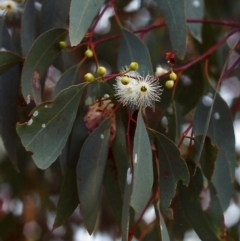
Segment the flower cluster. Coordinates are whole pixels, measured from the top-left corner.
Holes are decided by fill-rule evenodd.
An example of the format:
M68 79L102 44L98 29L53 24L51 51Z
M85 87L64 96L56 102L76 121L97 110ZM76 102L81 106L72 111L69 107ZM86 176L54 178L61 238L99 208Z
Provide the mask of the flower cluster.
M159 83L158 78L150 75L142 76L136 71L128 71L128 69L123 69L121 73L127 72L127 73L117 77L114 86L115 91L115 95L119 102L121 102L125 105L129 105L136 108L146 107L148 106L154 108L154 101L160 101L160 96L162 93L162 89Z

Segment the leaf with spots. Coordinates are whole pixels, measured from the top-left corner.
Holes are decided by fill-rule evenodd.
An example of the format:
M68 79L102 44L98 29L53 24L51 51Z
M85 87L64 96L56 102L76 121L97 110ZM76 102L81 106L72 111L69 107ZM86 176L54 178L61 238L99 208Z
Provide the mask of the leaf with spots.
M232 119L229 108L224 100L209 86L209 91L204 94L198 103L195 113L193 123L193 130L194 136L203 135L202 141L199 145L198 152L196 156L195 162L199 163L203 154L204 142L206 136L210 137L213 145L216 145L218 148L218 153L214 171L213 174L212 181L218 193L223 206L224 210L228 207L232 195L232 183L234 178L235 168L235 138ZM223 183L222 180L223 176L225 177Z
M97 217L99 204L100 204L99 200L101 199L101 191L103 179L104 172L108 154L109 141L110 133L110 119L107 119L101 123L98 128L94 130L84 143L81 150L79 160L77 166L77 182L81 213L84 219L84 223L90 235L93 231L96 223Z
M171 201L175 194L178 181L183 180L184 185L188 185L189 181L189 174L187 166L185 162L181 157L180 153L178 149L172 141L163 135L159 133L155 133L156 137L156 146L158 155L160 172L160 190L161 208L163 211L167 211L167 208L171 205Z
M20 137L25 148L29 151L33 153L32 157L36 164L39 168L44 169L48 168L57 158L60 154L66 142L72 128L73 123L75 119L79 104L82 92L86 84L80 84L68 88L63 91L51 102L45 102L38 106L33 110L33 114L30 120L26 123L17 126L17 132Z
M131 200L131 205L135 210L136 212L141 213L148 201L152 192L153 178L152 152L150 143L148 135L142 115L141 111L139 111L137 121L137 125L134 138L133 155L133 188Z

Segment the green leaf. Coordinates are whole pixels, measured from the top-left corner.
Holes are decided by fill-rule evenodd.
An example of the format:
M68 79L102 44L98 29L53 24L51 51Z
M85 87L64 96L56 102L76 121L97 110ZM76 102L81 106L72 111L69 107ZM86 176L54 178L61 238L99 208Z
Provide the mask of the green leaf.
M160 133L156 133L156 145L158 154L160 173L160 195L161 201L160 199L161 208L164 212L169 207L173 198L175 194L178 181L183 180L184 185L188 185L189 181L189 174L187 166L185 162L181 157L180 153L178 149L172 141Z
M122 212L123 202L122 191L121 191L119 183L116 180L118 179L117 175L118 176L117 170L115 170L113 161L112 160L108 160L105 171L104 175L104 179L103 181L104 185L110 204L112 208L113 214L120 229L121 227Z
M209 181L213 179L212 178L216 162L218 153L218 149L216 145L212 145L211 140L207 135L205 139L200 161L201 167L201 168L205 176ZM197 150L199 149L202 142L203 141L202 136L197 136L194 138L194 142Z
M186 18L189 19L199 19L199 20L203 19L204 15L204 1L202 0L185 0L186 12ZM191 34L195 39L201 43L202 41L202 23L188 23L187 25L189 30Z
M128 241L129 239L129 230L130 212L131 195L132 189L132 175L130 167L126 176L127 177L126 180L125 185L123 198L122 217L121 225L122 237L122 241Z
M158 7L166 22L169 31L172 48L177 51L176 54L178 58L183 59L185 55L186 49L187 32L186 29L185 7L185 1L183 0L168 0L164 1L160 0L156 0Z
M23 13L21 21L21 43L23 56L27 56L28 53L37 36L38 36L38 31L37 31L39 27L38 24L38 13L35 7L35 1L33 0L27 0L25 4Z
M71 1L70 12L70 19L69 34L71 45L74 46L78 45L82 40L85 34L93 21L95 17L99 12L105 1L103 0L97 0L99 1L93 0L81 1L77 0L73 0Z
M105 166L108 154L109 141L110 131L110 121L111 120L107 119L89 136L83 145L82 149L80 153L80 157L77 166L77 178L78 192L80 203L81 212L83 216L85 225L90 235L93 231L95 226L97 212L101 195L101 190Z
M125 29L122 29L122 36L119 50L118 61L118 68L121 69L128 65L132 62L137 62L139 65L139 70L140 74L153 74L153 70L148 50L145 44L136 36Z
M67 220L72 214L77 207L79 203L79 201L77 191L77 184L76 173L75 169L67 169L61 189L56 212L56 217L53 225L53 229L57 228L65 223Z
M32 118L26 123L22 124L17 127L17 132L21 139L23 144L27 150L33 152L33 159L38 167L42 169L48 168L57 158L61 152L66 142L72 128L73 123L75 119L81 96L83 90L86 84L78 84L80 85L73 86L63 91L51 102L47 102L43 103L34 109Z
M201 240L208 241L221 241L225 240L224 231L224 222L223 211L217 194L214 187L210 181L207 187L203 185L204 181L200 169L197 170L194 176L192 176L189 187L186 187L180 184L179 190L180 200L180 204L189 222L192 226L198 235Z
M127 151L126 136L126 130L124 126L123 121L124 117L120 110L116 112L116 136L113 143L113 151L114 159L118 174L118 178L117 179L119 183L121 192L121 194L123 194L125 186L126 178L126 174L129 164L129 159Z
M20 71L18 67L14 66L0 76L0 134L9 157L13 164L16 168L21 170L22 164L20 166L18 161L21 160L29 160L30 158L22 145L19 137L16 132L16 124L18 120L18 95L20 84ZM13 51L13 47L10 36L8 30L5 26L3 21L0 21L0 48L4 48Z
M69 15L70 5L70 1L68 0L61 0L55 1L43 0L42 3L42 9L41 13L42 17L41 16L42 26L42 32L44 32L50 29L55 28L63 28L67 26Z
M0 75L2 74L13 66L17 64L17 63L21 63L23 60L20 56L12 52L8 51L0 51Z
M153 173L152 154L151 147L149 139L143 119L141 111L139 111L137 121L137 125L134 138L133 155L133 188L131 200L131 205L137 213L141 213L146 205L150 197L152 191L153 177Z
M22 71L22 91L24 99L28 103L30 97L34 99L35 103L37 104L41 103L42 99L41 95L42 95L40 79L45 75L49 67L54 61L61 50L59 46L59 42L65 39L67 33L67 29L53 29L40 35L34 43L24 63Z
M79 72L81 64L77 64L66 71L60 78L56 84L55 89L54 87L54 92L53 96L55 97L60 92L68 87L72 85L77 84L81 81L80 80Z
M235 139L232 118L228 107L225 102L218 94L214 97L215 92L211 89L208 93L205 93L199 102L196 109L193 122L193 131L195 136L202 135L205 137L206 135L210 137L213 144L217 146L219 150L216 163L215 165L216 167L213 174L213 182L219 195L221 202L223 206L224 210L228 207L231 197L230 193L232 192L232 182L234 178L235 168ZM202 142L199 149L198 154L195 160L197 164L200 160L202 153L203 146L203 142ZM224 175L224 186L221 180ZM225 137L227 132L227 138Z
M170 241L170 239L166 225L163 217L161 213L162 212L159 212L160 216L160 220L161 230L162 241Z

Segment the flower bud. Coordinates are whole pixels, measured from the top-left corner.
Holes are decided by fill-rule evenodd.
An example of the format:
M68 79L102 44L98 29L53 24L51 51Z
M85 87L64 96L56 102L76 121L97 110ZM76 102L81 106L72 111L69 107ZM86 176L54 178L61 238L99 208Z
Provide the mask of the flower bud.
M85 52L85 56L88 58L91 58L93 55L93 53L91 49L87 49Z
M172 80L168 80L167 82L166 80L165 87L167 87L165 88L172 89L174 85L174 81Z
M128 77L127 76L123 76L121 79L121 83L124 85L130 84L129 83L130 81Z
M90 83L91 81L92 83L95 79L94 76L90 73L88 73L84 75L85 80Z
M169 75L170 80L171 80L175 81L177 78L177 77L176 73L172 71Z
M97 72L99 76L104 76L105 75L107 71L105 67L101 66L100 65L97 69Z
M134 71L138 70L139 66L137 62L132 62L129 66L129 70Z
M62 49L67 49L67 45L65 41L60 41L59 43L59 47Z

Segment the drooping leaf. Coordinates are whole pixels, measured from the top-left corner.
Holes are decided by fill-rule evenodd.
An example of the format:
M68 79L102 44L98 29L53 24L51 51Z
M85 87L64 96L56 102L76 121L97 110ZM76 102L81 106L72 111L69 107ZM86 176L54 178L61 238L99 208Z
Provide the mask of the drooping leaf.
M93 0L81 1L77 0L73 0L71 1L70 10L70 21L69 34L71 45L74 46L78 45L82 40L93 20L100 10L101 7L103 6L104 0L99 0L97 1Z
M77 207L79 203L79 201L77 191L77 184L76 173L75 169L70 169L68 168L65 175L60 194L57 206L56 215L56 217L53 226L54 229L59 227L59 226L63 225L72 214Z
M20 56L12 52L8 51L0 51L0 75L2 74L13 66L18 63L21 63L23 60Z
M186 49L186 38L187 38L185 10L185 1L183 0L168 0L164 1L160 0L156 0L159 9L165 20L168 28L171 42L173 50L176 51L176 56L177 54L178 58L183 59L185 55Z
M36 104L41 103L42 98L41 85L40 80L46 73L49 67L54 61L61 50L59 46L59 42L64 40L67 33L67 29L53 29L39 36L32 46L28 55L24 63L22 71L22 90L23 96L26 102L29 103L29 98L33 98Z
M27 150L33 152L33 159L38 167L42 169L46 169L56 160L64 146L66 142L74 121L79 104L82 92L86 84L78 84L80 85L73 86L63 91L51 102L47 102L43 103L34 109L32 117L27 123L22 124L17 127L17 132L21 139L23 144Z
M77 84L80 82L79 69L81 65L79 64L77 64L66 71L60 78L56 84L55 89L54 87L54 92L53 96L55 96L64 89L72 85Z
M72 1L67 0L63 0L53 1L43 0L42 3L42 9L41 13L42 15L41 19L42 23L42 32L44 32L53 28L62 28L67 27L68 17L69 17L70 3Z
M186 12L186 18L189 19L199 19L199 20L203 19L204 15L204 1L202 0L185 0ZM191 34L197 41L202 42L202 23L188 23L187 25L189 30Z
M230 193L232 192L232 181L234 177L235 167L235 139L233 125L231 115L228 107L225 102L218 94L214 97L215 92L211 89L208 93L205 93L199 102L194 116L193 126L194 136L201 135L206 136L206 135L210 137L213 144L217 146L219 150L212 179L214 185L220 198L221 202L223 206L224 210L228 207L231 197ZM202 141L195 161L198 163L201 157L204 143ZM222 180L222 175L224 175L224 186Z
M35 7L35 1L33 0L29 0L25 2L24 8L21 23L21 43L23 56L27 56L28 53L31 47L39 33L38 18L39 13L37 11Z
M204 187L203 183L204 181L200 169L197 170L194 176L192 176L189 187L186 187L181 184L179 190L181 206L189 222L197 233L201 240L208 241L221 241L225 240L224 233L224 221L223 212L218 196L214 187L210 181L207 187Z
M137 125L134 138L133 155L133 188L131 200L131 205L136 212L140 213L142 212L150 197L152 191L153 177L153 173L152 154L151 147L149 139L143 119L141 111L139 111L137 121Z
M139 65L139 70L140 74L152 74L153 72L152 66L149 53L147 48L145 44L136 36L125 29L122 29L122 35L118 58L118 66L119 70L120 70L126 66L128 66L132 62L137 62Z
M77 166L77 180L78 192L80 203L81 212L84 218L84 222L87 229L90 234L93 232L95 226L98 210L99 205L99 201L101 197L101 190L105 166L107 159L109 142L110 130L110 120L108 119L103 122L100 125L97 129L95 129L85 142L80 153L80 157Z
M121 228L122 210L123 204L123 200L122 191L118 182L117 181L117 170L115 170L114 165L112 162L112 160L108 160L105 170L104 176L104 180L103 181L107 196L111 205L114 216L119 227L120 228Z
M187 166L185 162L181 157L180 153L178 149L172 141L160 133L156 133L156 144L158 155L159 160L160 176L160 199L161 209L166 212L171 203L172 199L175 194L178 181L183 180L184 185L188 185L189 181L189 174Z
M126 138L126 131L123 124L123 115L119 110L116 114L116 132L117 130L116 136L113 143L113 152L115 163L117 169L118 175L117 182L118 180L120 187L122 195L125 187L126 178L126 174L129 164L127 149Z
M200 161L201 167L201 168L206 178L210 181L212 178L213 173L214 171L216 160L217 160L218 150L217 146L213 145L212 144L210 139L207 135L205 139ZM196 148L196 152L199 148L199 145L201 145L203 136L197 136L194 139L195 146Z

